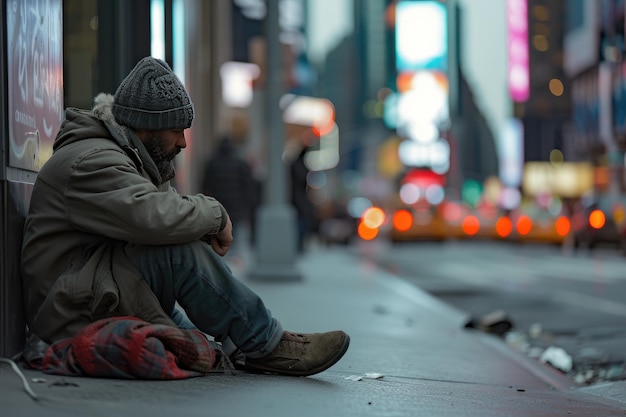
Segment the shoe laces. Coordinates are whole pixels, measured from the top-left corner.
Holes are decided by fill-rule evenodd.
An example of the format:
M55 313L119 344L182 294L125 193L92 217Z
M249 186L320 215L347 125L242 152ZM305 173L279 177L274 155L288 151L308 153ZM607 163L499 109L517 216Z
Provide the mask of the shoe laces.
M285 331L277 347L276 351L289 352L298 352L302 354L306 353L306 345L310 342L307 336L300 334Z

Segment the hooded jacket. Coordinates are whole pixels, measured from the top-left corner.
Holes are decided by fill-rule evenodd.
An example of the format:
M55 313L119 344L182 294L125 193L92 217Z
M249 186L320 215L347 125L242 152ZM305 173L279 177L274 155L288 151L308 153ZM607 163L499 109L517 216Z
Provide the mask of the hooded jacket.
M225 223L226 211L216 199L200 194L182 196L169 186L169 178L162 178L142 143L132 130L116 123L111 111L113 96L102 94L95 98L93 111L68 108L53 146L53 154L41 169L35 181L25 225L21 261L21 267L26 318L30 331L48 343L72 336L92 322L106 317L133 316L151 323L175 325L125 253L124 248L127 243L150 245L182 244L200 240L218 233Z

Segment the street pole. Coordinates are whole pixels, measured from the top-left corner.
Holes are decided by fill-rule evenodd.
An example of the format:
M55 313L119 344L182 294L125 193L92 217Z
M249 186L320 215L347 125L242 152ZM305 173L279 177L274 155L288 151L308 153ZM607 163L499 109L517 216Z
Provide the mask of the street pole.
M250 280L271 281L296 281L301 279L301 275L294 266L297 253L296 216L293 206L287 202L287 169L283 162L282 157L285 142L282 115L279 103L283 88L283 64L280 40L279 13L279 0L267 0L266 37L267 65L266 104L267 128L266 138L268 157L268 175L265 187L265 199L258 212L255 254L255 265L247 272Z

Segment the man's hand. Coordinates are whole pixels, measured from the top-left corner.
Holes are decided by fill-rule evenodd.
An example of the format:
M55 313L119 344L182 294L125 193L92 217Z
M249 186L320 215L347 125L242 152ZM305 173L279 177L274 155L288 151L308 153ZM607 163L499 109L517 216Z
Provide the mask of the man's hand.
M229 216L227 214L227 221L225 226L223 230L216 235L210 236L210 243L212 248L218 255L223 256L227 253L231 245L233 240L232 231L232 224Z

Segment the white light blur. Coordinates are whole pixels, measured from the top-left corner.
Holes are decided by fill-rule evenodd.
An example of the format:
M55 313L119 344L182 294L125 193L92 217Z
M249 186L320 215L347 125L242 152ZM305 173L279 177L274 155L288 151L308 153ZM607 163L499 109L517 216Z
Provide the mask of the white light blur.
M260 74L260 69L258 65L250 63L228 61L222 64L220 68L220 74L222 82L222 98L225 104L229 106L241 108L246 108L251 105L253 98L253 90L252 86L253 82Z
M399 192L399 196L402 202L408 205L415 204L420 199L421 195L421 191L419 187L415 184L411 183L407 183L402 185Z
M439 185L431 185L426 188L425 197L428 202L433 205L437 205L441 203L445 196L445 192L443 188Z
M321 135L319 145L321 149L307 152L304 157L304 163L307 168L312 171L319 171L331 169L337 166L340 160L339 153L339 131L337 125L335 124L332 131L325 135Z
M150 31L151 39L151 56L164 60L165 58L165 30L164 32L165 24L164 11L165 9L164 0L151 0L150 5Z
M425 143L430 143L436 141L439 137L439 130L432 121L419 121L411 124L407 129L409 133L409 138L418 142Z
M518 188L506 187L502 189L500 198L501 198L500 204L502 208L509 210L515 209L520 206L521 200L521 194Z
M357 219L361 217L365 210L373 206L372 202L368 199L364 197L354 197L348 202L347 207L348 214L352 217Z
M432 143L429 149L430 155L429 154L430 165L433 170L434 171L439 174L444 174L449 170L450 162L450 148L448 142L441 139L433 143Z
M280 98L279 104L283 110L283 119L285 123L295 124L299 125L317 127L330 125L334 119L334 107L330 101L326 99L304 96L300 96L291 94L287 94Z
M449 144L444 140L440 139L432 143L425 144L410 140L405 140L399 145L398 152L399 158L404 165L417 167L424 166L428 166L436 172L442 174L449 170L450 162L450 151Z
M447 98L440 93L445 93L440 89L435 95L430 92L421 92L418 90L410 90L400 95L397 108L398 116L398 126L404 127L415 122L427 121L439 124L445 121L448 115L447 102Z

